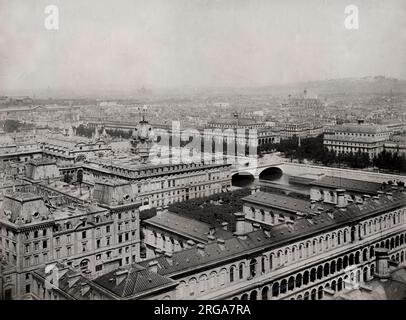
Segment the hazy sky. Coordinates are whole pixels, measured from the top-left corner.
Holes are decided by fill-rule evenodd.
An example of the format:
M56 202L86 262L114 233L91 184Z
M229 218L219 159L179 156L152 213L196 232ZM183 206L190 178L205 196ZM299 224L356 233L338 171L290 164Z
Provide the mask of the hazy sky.
M232 0L109 0L0 0L0 92L32 91L45 89L92 90L136 89L141 87L220 86L250 86L276 84L320 79L380 75L406 79L406 1L402 0ZM58 6L60 19L59 30L47 31L44 26L44 8L51 3ZM360 30L347 30L344 26L344 7L353 3L359 7Z

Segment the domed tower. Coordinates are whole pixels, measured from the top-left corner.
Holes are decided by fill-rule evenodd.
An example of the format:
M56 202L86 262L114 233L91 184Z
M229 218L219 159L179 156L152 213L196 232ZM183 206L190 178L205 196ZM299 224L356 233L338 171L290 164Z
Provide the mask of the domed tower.
M152 127L145 118L143 114L142 119L133 131L130 141L131 145L131 153L136 154L140 157L142 163L146 163L149 157L151 148L153 144L153 140L154 136L153 132Z

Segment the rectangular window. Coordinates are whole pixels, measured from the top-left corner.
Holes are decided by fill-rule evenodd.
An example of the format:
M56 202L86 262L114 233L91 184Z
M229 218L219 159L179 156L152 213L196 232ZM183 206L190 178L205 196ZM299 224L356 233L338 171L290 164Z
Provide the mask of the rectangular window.
M95 270L96 268L96 272L102 271L103 267L103 265L96 265Z
M106 233L109 233L110 231L110 226L106 226Z
M118 237L118 242L121 243L122 243L122 237L121 233Z
M47 240L44 240L43 243L43 249L46 249L47 247Z
M86 239L86 231L83 231L82 234L82 239Z
M96 244L97 249L99 249L101 245L101 241L99 239L98 241L97 239Z

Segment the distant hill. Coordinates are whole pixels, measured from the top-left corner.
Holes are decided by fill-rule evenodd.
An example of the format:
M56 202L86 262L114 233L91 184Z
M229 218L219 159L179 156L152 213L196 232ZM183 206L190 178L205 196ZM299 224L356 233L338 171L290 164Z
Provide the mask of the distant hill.
M361 94L390 94L388 93L399 94L406 93L406 80L401 80L394 78L387 78L383 76L377 76L373 77L349 78L315 81L296 84L295 87L306 88L311 91L320 94L339 94L343 93L354 94L358 93Z

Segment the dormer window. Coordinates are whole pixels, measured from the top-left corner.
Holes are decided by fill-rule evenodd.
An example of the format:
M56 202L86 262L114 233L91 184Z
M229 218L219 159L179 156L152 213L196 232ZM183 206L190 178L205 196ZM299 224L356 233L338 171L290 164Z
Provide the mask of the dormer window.
M130 200L130 196L127 194L123 196L123 198L124 200L129 201Z
M38 211L36 211L33 213L33 217L37 219L38 217L39 219L39 215L40 215Z

